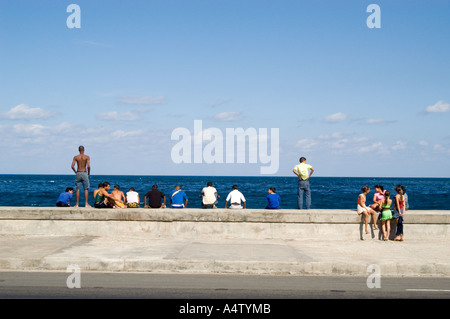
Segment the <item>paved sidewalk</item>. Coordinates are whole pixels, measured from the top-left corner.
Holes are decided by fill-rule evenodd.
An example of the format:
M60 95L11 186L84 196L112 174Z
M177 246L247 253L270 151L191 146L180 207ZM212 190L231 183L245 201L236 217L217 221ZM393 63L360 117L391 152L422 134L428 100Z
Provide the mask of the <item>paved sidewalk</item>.
M147 239L140 237L47 236L28 236L2 235L0 239L0 270L56 270L65 271L69 265L78 265L82 271L103 271L178 273L232 273L268 275L334 275L367 276L369 265L379 265L380 275L393 277L412 276L429 276L450 277L450 255L447 241L439 241L407 240L403 242L372 240L356 240L302 239L295 240L267 239L262 240L226 239L219 240L162 238L154 239Z

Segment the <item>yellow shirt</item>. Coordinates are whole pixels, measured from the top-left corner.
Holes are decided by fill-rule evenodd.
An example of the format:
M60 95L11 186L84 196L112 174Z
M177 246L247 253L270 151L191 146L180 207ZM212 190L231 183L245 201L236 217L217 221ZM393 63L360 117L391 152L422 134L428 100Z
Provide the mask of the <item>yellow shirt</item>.
M313 167L310 165L305 163L301 163L297 165L294 168L300 176L302 180L306 180L307 179L309 175L309 170Z

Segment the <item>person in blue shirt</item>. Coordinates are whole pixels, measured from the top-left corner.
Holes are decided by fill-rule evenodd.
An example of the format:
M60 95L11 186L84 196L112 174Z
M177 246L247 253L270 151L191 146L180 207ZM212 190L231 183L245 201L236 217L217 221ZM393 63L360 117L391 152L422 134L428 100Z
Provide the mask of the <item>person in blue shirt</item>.
M67 187L65 191L66 192L61 193L58 198L56 202L56 206L59 207L70 207L70 201L73 195L73 188L71 187Z
M276 193L275 187L270 187L266 198L267 200L267 204L266 209L278 209L280 208L281 200L280 196Z
M174 189L171 193L170 198L171 208L183 208L187 207L188 200L187 196L184 191L181 190L179 185L176 185Z

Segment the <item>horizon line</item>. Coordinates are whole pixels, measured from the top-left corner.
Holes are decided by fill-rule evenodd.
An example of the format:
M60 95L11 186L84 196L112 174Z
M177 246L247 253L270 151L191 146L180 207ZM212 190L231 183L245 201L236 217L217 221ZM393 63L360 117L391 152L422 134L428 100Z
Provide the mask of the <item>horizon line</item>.
M90 174L90 176L119 176L156 177L275 177L284 178L288 177L297 178L296 176L284 175L177 175L179 174L174 175L166 174L162 175L152 174L141 174L143 175L135 174ZM414 177L400 176L316 176L311 177L313 178L409 178L413 179L428 178L438 178L449 179L450 177L446 177L418 176ZM0 173L0 175L16 175L53 176L75 176L74 172L73 174L62 174L40 173Z

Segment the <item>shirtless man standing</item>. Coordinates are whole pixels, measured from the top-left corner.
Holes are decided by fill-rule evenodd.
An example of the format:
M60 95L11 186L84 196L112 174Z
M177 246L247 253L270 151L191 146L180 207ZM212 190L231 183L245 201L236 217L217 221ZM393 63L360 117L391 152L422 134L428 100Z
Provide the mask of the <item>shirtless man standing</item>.
M90 157L84 154L84 146L79 146L79 150L80 154L73 157L72 168L76 175L76 203L75 207L79 207L79 202L81 185L83 185L85 198L85 207L92 207L88 203L89 184L90 168ZM77 169L75 169L75 163L77 163Z

